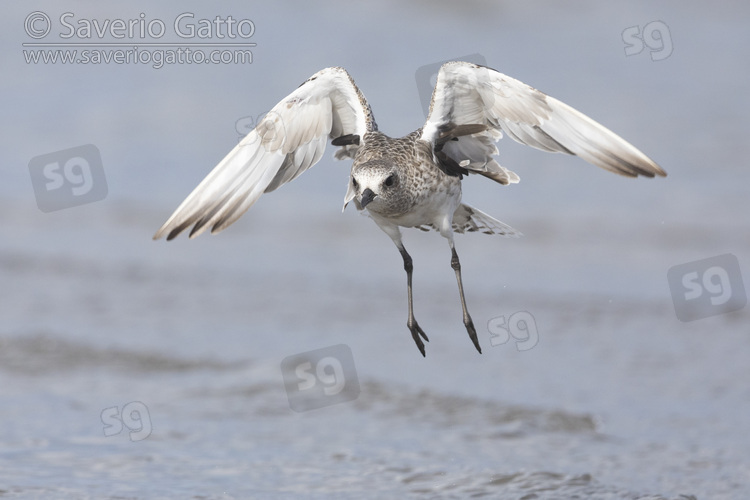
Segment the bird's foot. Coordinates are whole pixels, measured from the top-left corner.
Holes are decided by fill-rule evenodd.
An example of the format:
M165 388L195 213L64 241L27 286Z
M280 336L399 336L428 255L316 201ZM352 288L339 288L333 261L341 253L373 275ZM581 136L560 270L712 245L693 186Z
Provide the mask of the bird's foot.
M429 341L428 337L418 324L415 319L411 318L407 323L407 326L411 332L413 338L415 342L423 357L426 357L425 348L424 344L420 338L420 335L425 341Z
M464 323L470 338L478 352L481 354L482 352L481 348L478 342L478 339L475 327L471 318L467 317L468 318L464 318Z

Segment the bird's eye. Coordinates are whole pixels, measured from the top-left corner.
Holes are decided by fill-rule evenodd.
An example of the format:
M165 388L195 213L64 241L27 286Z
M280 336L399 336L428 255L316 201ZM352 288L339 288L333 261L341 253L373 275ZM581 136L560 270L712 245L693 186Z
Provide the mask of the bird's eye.
M358 183L356 179L354 178L352 178L352 184L355 189L358 188Z
M395 175L392 174L386 178L385 183L384 181L385 186L389 187L393 185L395 181Z

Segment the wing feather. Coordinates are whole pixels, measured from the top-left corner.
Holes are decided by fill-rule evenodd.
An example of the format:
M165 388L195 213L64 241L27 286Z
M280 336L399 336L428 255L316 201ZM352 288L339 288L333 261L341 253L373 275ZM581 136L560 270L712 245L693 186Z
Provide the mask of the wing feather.
M319 161L325 150L328 140L346 135L363 137L367 132L377 129L370 107L350 76L343 68L327 68L314 75L275 106L247 136L215 167L180 205L156 233L154 240L166 235L170 240L192 225L191 239L210 228L212 233L220 231L233 223L251 207L263 193L272 191L296 178ZM336 158L353 157L362 141L350 142L337 151Z
M503 183L518 181L518 177L497 164L491 157L498 152L494 144L504 133L517 142L542 150L576 155L592 164L621 175L633 177L640 175L650 177L667 175L656 163L625 140L590 118L569 106L519 81L489 68L466 62L451 62L443 65L439 72L427 120L422 129L421 138L433 144L453 128L472 124L485 125L484 131L448 141L441 150L470 172L479 173ZM506 173L497 172L498 167Z

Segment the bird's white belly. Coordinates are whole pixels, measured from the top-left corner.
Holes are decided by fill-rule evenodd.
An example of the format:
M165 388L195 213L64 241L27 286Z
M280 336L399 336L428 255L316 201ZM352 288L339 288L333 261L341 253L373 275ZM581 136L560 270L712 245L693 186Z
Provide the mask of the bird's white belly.
M432 192L427 196L421 197L417 203L406 213L402 215L388 217L389 221L403 227L416 227L426 225L433 225L438 228L442 226L446 223L450 224L453 214L460 203L461 197L460 183L456 182L443 186L439 189Z

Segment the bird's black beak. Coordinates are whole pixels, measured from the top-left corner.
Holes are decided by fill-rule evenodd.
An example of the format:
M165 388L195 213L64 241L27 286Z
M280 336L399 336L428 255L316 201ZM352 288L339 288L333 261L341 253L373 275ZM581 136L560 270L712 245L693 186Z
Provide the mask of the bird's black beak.
M364 208L375 198L376 194L371 189L367 188L363 191L360 201L360 204L362 208Z

